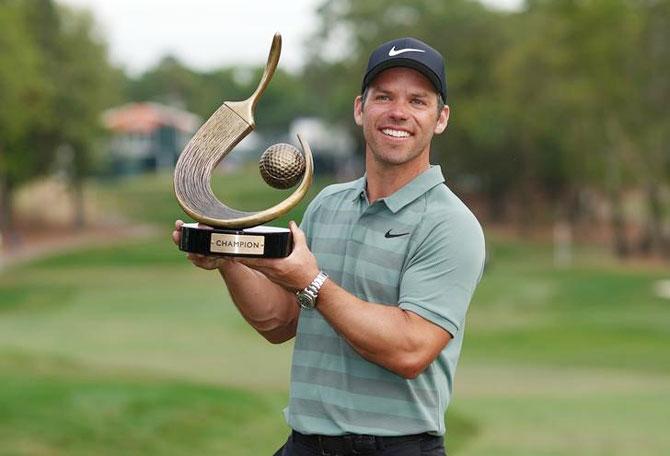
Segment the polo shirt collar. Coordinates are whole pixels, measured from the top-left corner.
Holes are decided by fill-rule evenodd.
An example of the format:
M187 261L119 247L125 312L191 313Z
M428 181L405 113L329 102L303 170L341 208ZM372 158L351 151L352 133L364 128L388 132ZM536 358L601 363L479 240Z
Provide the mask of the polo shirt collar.
M383 199L389 209L395 213L424 194L431 189L445 181L439 165L431 165L429 169L417 176L411 181L391 195Z
M414 178L414 179L391 195L382 199L390 210L395 213L422 195L435 186L444 182L445 180L439 165L431 165L430 168ZM367 174L353 182L354 194L354 200L366 195Z
M355 201L358 199L366 196L367 178L367 174L364 174L362 177L354 181L352 186L354 190L354 197L351 201Z

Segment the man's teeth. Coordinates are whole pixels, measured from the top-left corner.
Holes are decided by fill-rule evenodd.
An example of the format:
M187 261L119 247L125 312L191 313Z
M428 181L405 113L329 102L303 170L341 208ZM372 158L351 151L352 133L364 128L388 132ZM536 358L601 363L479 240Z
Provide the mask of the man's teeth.
M389 129L383 129L382 132L387 135L395 137L408 137L410 136L408 132L404 131Z

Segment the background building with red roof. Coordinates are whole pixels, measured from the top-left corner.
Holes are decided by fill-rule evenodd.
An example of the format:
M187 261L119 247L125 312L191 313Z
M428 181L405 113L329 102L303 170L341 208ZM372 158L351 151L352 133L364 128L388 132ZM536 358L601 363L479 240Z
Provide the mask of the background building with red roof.
M152 102L142 102L128 104L104 111L102 120L105 127L111 134L107 149L112 174L132 174L173 168L181 151L202 123L202 119L195 114L176 108Z

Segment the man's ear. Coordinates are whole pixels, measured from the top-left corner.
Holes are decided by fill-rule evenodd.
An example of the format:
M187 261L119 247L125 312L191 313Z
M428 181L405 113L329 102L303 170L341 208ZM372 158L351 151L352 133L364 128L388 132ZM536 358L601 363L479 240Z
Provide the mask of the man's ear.
M448 122L450 114L450 109L448 105L445 105L438 117L436 125L434 131L435 134L441 134L446 129Z
M363 106L362 96L360 95L355 98L354 103L354 118L355 122L358 126L362 126Z

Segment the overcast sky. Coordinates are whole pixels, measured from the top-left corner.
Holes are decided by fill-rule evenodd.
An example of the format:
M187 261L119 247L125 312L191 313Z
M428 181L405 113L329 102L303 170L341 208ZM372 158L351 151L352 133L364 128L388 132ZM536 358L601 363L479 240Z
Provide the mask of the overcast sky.
M172 54L188 65L203 70L214 68L233 63L249 63L256 64L265 62L273 34L279 30L283 38L281 65L287 69L297 69L302 63L302 47L305 40L317 27L315 9L323 0L293 0L287 1L253 0L57 0L62 3L90 9L109 45L113 61L135 75L153 66L165 54ZM485 2L501 7L512 7L519 4L520 0L488 0Z

